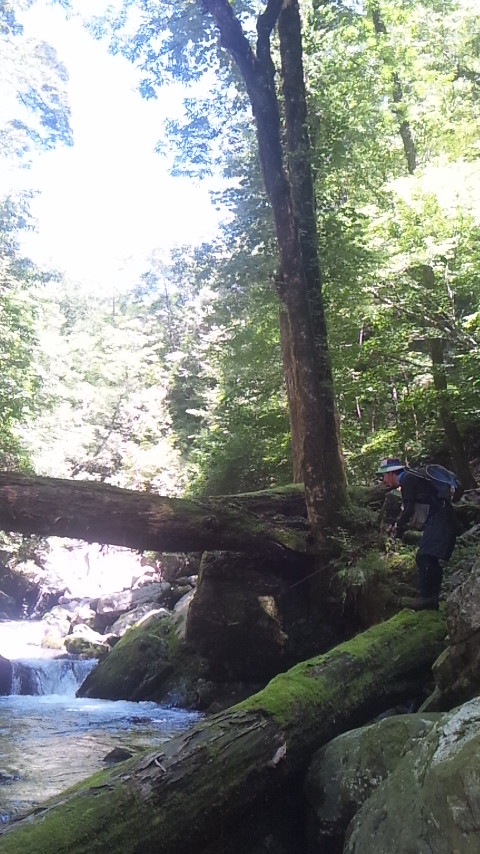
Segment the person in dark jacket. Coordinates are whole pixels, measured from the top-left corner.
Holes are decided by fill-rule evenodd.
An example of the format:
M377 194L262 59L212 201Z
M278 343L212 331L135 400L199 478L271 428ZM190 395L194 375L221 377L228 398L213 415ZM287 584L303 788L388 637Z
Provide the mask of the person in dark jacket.
M394 536L401 537L408 525L424 523L423 531L416 557L418 573L418 593L411 606L415 610L438 609L439 598L443 575L443 570L440 561L448 561L452 555L456 540L456 524L454 512L450 502L440 498L434 484L410 470L398 459L388 458L381 461L377 474L383 475L384 483L392 489L400 488L402 500L402 510L392 530Z

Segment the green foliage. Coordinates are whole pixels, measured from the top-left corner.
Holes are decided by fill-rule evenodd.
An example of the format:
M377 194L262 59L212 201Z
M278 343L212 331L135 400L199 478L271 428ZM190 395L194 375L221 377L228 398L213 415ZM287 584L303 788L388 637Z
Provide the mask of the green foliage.
M164 84L176 79L188 85L183 112L168 124L169 145L175 145L173 171L197 176L214 171L226 180L215 200L230 216L213 245L178 250L168 264L154 256L136 288L120 297L83 294L67 282L41 283L38 273L16 256L15 229L27 224L20 208L0 210L0 242L9 267L3 285L0 355L4 369L1 428L5 450L16 440L15 426L31 420L27 436L40 472L96 478L126 486L167 491L228 493L290 482L291 452L274 283L277 263L271 212L263 190L246 96L200 3L127 0L90 23L91 31L142 68L141 92L155 98ZM479 15L475 2L383 2L379 5L386 32L375 33L371 4L302 3L312 162L316 185L319 243L344 453L350 476L368 481L380 455L403 454L413 463L438 451L445 439L438 418L429 342L438 337L444 341L449 404L462 432L473 431L480 415L480 230L478 208ZM64 89L65 74L51 53L22 69L23 82L41 66L56 94L51 103L68 120ZM420 165L409 177L399 123L408 119ZM36 132L50 134L50 145L66 128L37 113ZM234 4L249 35L261 3ZM22 32L8 32L8 50L20 51ZM394 79L401 81L402 100L394 99ZM49 414L48 401L55 402L55 419ZM22 145L33 141L23 128Z
M18 241L19 231L29 226L28 211L28 200L7 198L0 205L0 364L2 381L0 385L0 468L25 468L29 466L28 454L20 435L21 429L46 404L42 393L43 383L42 372L38 361L39 349L36 324L37 320L37 293L43 279L41 273L26 259L20 255Z
M0 81L3 111L0 117L0 139L2 156L20 158L24 165L30 161L34 149L52 149L60 143L71 146L73 142L70 120L70 110L66 93L68 76L65 66L59 62L56 52L49 44L25 36L22 25L18 21L13 7L9 2L0 6Z

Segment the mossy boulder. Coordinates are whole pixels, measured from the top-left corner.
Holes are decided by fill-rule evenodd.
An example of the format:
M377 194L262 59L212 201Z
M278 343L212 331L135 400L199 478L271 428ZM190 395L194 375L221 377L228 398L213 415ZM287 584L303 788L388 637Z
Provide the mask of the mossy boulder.
M476 698L452 712L439 716L439 720L415 749L410 750L387 778L365 802L350 823L343 854L371 854L376 851L385 854L428 854L433 851L437 854L478 854L480 850L480 802L478 796L478 781L480 777L480 699Z
M77 692L78 696L104 699L145 700L155 700L162 684L172 671L172 634L171 623L168 617L161 615L150 617L139 625L130 628L107 656L87 677Z
M406 753L418 744L432 728L440 715L401 714L385 718L377 723L344 733L327 744L314 755L305 782L305 791L310 808L310 840L315 849L327 852L342 851L346 830L351 820L362 805L397 766Z
M79 655L85 658L94 659L101 659L107 655L108 651L108 647L102 643L92 641L85 637L72 635L66 638L64 642L64 647L69 654L75 655Z

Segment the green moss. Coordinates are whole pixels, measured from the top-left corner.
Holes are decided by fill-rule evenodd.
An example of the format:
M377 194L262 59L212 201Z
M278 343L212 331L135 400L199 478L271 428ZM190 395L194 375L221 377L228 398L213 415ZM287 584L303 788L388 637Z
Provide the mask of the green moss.
M326 653L292 667L288 672L275 677L261 692L232 708L236 709L261 710L268 715L272 715L280 726L288 728L300 704L306 720L310 710L314 715L320 706L324 715L326 708L340 707L345 690L342 675L345 661L358 660L359 665L353 684L349 682L349 701L361 696L367 686L371 686L377 678L377 672L385 672L381 662L388 662L394 643L396 666L404 659L406 670L413 658L418 642L417 637L421 635L423 650L431 650L432 662L444 646L445 624L443 618L439 613L431 611L418 614L405 609L385 624L377 625ZM403 650L399 645L399 634L403 640ZM338 671L338 681L334 676Z
M249 498L260 497L273 498L277 495L283 496L288 495L293 493L304 494L304 485L301 483L293 483L282 486L278 486L254 492L238 493L233 496L230 496L232 500L239 498Z
M105 854L109 852L117 854L133 854L138 851L141 843L139 828L149 826L149 813L140 799L134 796L121 779L107 783L104 775L88 780L89 788L77 791L77 796L60 802L55 809L48 808L45 814L46 821L38 821L33 829L28 825L18 827L14 826L3 835L0 842L0 851L4 854L40 854L45 851L52 852L57 851L66 852L73 851L77 854ZM137 815L137 821L132 823L132 815L145 812L144 822ZM92 835L86 831L89 827L96 829ZM108 797L105 797L105 788L108 788Z
M89 641L88 639L80 636L70 636L65 639L65 647L69 653L79 655L84 655L85 657L103 659L108 653L108 649L106 645L101 643Z
M86 679L79 693L83 696L97 697L108 699L144 699L137 694L140 688L164 672L170 661L169 646L171 642L170 622L168 617L154 617L138 626L131 627L124 635L108 655Z

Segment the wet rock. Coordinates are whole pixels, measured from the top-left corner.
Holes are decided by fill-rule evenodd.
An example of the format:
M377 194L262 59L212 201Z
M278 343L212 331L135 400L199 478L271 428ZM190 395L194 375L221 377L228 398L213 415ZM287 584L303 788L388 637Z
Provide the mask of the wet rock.
M172 672L170 638L170 620L162 616L153 616L144 621L142 625L130 628L118 642L104 660L90 673L77 692L77 696L106 699L145 700L155 700L163 683Z
M134 754L128 750L123 748L114 748L104 757L102 761L109 766L125 761L133 756Z
M64 640L70 632L71 626L71 615L69 611L62 606L56 606L44 616L43 621L45 625L41 646L50 649L62 649Z
M0 656L0 696L10 695L11 691L12 679L12 665L10 661L2 656Z
M3 619L15 619L18 613L18 609L14 598L8 595L0 590L0 611Z
M19 774L14 772L10 772L4 769L0 769L0 786L8 786L21 779Z
M106 643L103 636L94 631L84 623L74 627L72 633L65 638L64 643L65 648L68 653L76 655L80 655L87 658L95 658L99 659L105 656L109 652L109 647Z

